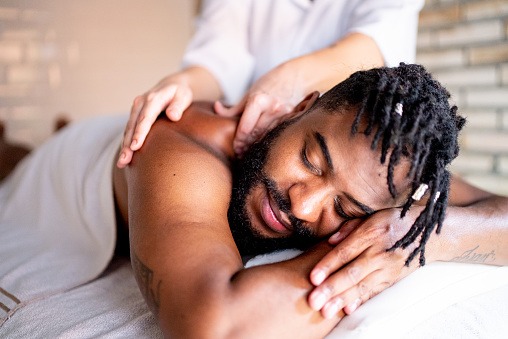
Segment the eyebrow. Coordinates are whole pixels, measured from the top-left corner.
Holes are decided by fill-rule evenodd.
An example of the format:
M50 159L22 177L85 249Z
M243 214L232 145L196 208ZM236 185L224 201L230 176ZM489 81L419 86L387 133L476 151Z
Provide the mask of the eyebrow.
M349 194L345 192L343 192L343 193L349 201L350 201L358 207L365 213L368 215L372 214L376 211L374 209L360 202L354 198Z
M314 132L314 136L318 143L328 165L333 172L334 168L333 164L329 150L327 146L326 139L323 135L318 132ZM374 209L362 203L347 193L345 192L343 193L347 198L347 199L353 203L365 213L368 215L372 214L376 211Z
M326 161L329 168L333 171L334 169L333 163L330 154L329 149L328 149L325 137L318 132L314 132L314 136L316 139L324 156Z

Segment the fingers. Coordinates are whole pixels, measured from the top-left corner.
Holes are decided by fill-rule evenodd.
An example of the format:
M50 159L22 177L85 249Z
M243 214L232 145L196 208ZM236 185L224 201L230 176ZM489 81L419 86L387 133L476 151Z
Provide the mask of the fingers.
M353 226L345 224L336 234L329 238L329 243L338 243L335 247L316 264L315 268L311 271L310 280L317 287L309 294L308 301L310 306L315 310L321 310L322 314L327 317L333 313L339 305L343 305L343 309L346 314L350 314L360 305L417 268L404 266L408 250L387 251L394 243L394 229L404 228L400 223L395 222L400 219L398 210L387 210L382 213L377 213Z
M253 92L245 95L239 103L233 106L228 108L218 101L214 103L215 112L219 115L229 117L241 115L237 128L233 144L236 155L242 155L252 143L258 140L270 129L276 126L282 118L292 112L293 106L263 92Z
M121 151L117 163L117 167L123 168L130 162L132 158L133 152L130 147L137 122L139 112L143 106L143 96L137 96L134 100L126 127L124 131L124 138L123 136Z
M239 103L231 107L227 107L223 105L219 100L214 103L214 107L215 113L221 116L230 117L236 116L241 114L245 107L245 102L246 104L247 99L245 96Z
M343 310L345 314L350 315L355 311L363 304L377 295L387 288L392 285L387 282L378 282L376 275L378 274L373 274L366 278L359 284L353 287L339 296L335 297L343 301L344 306ZM321 311L322 313L327 306L326 303Z
M358 256L369 246L369 242L367 240L355 242L356 238L352 237L348 237L323 257L316 265L310 274L310 280L315 286L319 286L332 272L334 272Z
M233 144L234 149L236 154L240 154L244 153L247 148L255 140L256 134L260 133L260 130L254 131L254 129L259 120L261 115L268 107L268 102L265 97L257 97L259 98L252 101L248 102L242 115L236 130L235 138Z
M318 310L322 308L331 298L350 289L360 283L366 276L372 272L372 270L369 265L369 261L366 256L361 257L356 259L356 260L328 278L311 292L309 296L309 304L313 309Z
M374 246L369 248L359 256L329 277L324 281L309 294L308 301L310 307L316 311L320 310L324 317L329 317L336 311L337 307L342 306L345 313L350 314L353 312L363 303L387 288L392 285L410 272L410 269L405 269L403 265L403 261L399 260L399 255L387 252L384 248L375 248Z
M265 94L258 94L253 96L247 101L236 131L234 142L234 149L237 154L241 154L253 143L265 135L267 131L276 126L284 116L286 116L291 112L293 107L291 105L283 104L276 99Z
M170 85L157 92L152 92L147 95L142 108L137 116L136 123L130 147L134 152L142 146L151 127L162 110L164 110L173 99L177 90L177 85Z
M336 245L338 244L348 236L353 231L357 228L360 223L358 220L350 220L340 227L340 229L329 238L328 241L331 245Z
M351 314L358 309L358 307L378 294L390 286L388 282L382 281L378 270L367 276L352 287L341 293L332 296L325 302L320 310L323 316L328 319L333 317L336 313L342 309L346 315Z
M173 94L170 92L166 95L171 96L172 94L172 98L166 110L166 114L169 119L173 121L178 121L182 118L183 113L190 105L192 103L193 97L192 91L187 87L179 87Z
M132 158L134 152L128 147L123 147L120 153L117 163L117 167L121 169L125 167L131 162Z
M192 101L193 94L190 88L185 86L173 84L159 86L153 89L144 95L136 97L132 106L128 122L125 130L122 145L122 149L117 164L118 168L123 168L131 161L134 151L138 150L143 144L150 129L160 113L166 108L166 114L170 120L177 121L180 119L184 111L188 108Z
M344 307L344 303L343 299L339 297L335 297L330 300L325 304L321 310L321 313L325 319L330 319L337 315Z

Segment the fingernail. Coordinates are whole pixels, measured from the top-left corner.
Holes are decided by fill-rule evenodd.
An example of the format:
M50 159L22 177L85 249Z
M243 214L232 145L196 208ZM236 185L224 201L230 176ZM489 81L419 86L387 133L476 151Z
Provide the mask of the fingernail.
M342 299L336 299L326 304L323 308L323 315L325 318L330 319L338 315L338 313L343 306L343 302Z
M359 298L355 300L352 304L348 305L349 311L351 313L355 311L357 309L361 302L361 298L360 300Z
M339 240L341 236L341 233L340 232L336 232L336 233L332 235L329 239L329 243L334 244L336 244Z
M327 299L326 295L320 292L319 292L312 294L311 299L312 305L311 305L314 310L319 311L323 306L327 300Z
M168 112L168 116L170 117L170 120L174 121L178 121L181 117L174 108L172 109Z
M120 159L122 160L126 158L126 153L125 152L121 152Z
M137 139L133 139L131 143L130 148L136 147L138 142L138 141Z
M319 269L318 270L314 270L311 275L311 279L314 284L317 285L321 284L326 278L326 274L323 270Z
M338 313L339 309L337 305L333 304L328 304L326 305L325 305L323 310L323 314L326 319L330 319L335 315Z

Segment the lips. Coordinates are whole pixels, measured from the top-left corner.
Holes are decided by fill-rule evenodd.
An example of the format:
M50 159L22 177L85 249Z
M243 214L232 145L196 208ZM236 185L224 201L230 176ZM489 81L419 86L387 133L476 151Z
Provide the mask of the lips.
M280 215L280 210L275 207L271 207L275 205L275 204L272 200L269 194L268 194L263 197L262 201L261 212L262 217L269 229L279 234L284 235L288 235L292 233L292 229L289 223L285 223L282 219Z

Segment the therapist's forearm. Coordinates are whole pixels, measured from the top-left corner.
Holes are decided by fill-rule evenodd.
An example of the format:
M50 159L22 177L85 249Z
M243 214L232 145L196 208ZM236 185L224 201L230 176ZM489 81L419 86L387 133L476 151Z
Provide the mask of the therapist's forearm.
M323 93L338 83L344 80L353 73L359 70L383 66L384 64L384 59L377 45L373 39L361 33L352 33L337 42L331 46L297 58L291 60L280 66L294 69L298 74L297 78L301 84L306 87L301 90L305 93L309 93L316 90Z

